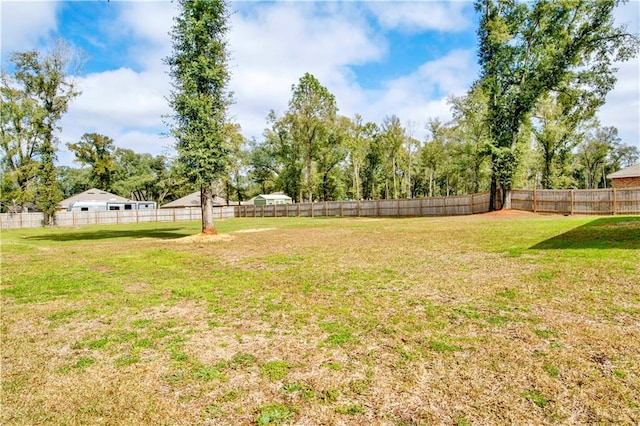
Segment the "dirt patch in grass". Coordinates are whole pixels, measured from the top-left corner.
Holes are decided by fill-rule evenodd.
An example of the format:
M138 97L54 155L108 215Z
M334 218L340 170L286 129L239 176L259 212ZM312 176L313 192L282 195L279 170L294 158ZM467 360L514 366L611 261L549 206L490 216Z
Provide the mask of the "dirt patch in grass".
M246 229L235 231L237 233L255 233L271 231L277 229L275 228L255 228L251 229Z
M534 213L525 211L506 209L497 210L492 212L482 214L483 217L490 217L494 216L503 217L532 217L536 216Z
M228 234L209 234L202 233L170 240L165 240L165 242L170 243L186 244L197 243L228 241L232 240L234 237Z

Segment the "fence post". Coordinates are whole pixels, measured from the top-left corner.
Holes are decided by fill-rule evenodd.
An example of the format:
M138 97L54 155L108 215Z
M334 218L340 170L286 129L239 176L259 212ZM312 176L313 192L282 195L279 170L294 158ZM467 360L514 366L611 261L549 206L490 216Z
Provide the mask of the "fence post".
M344 201L340 201L340 217L344 217Z
M398 199L396 204L397 212L396 216L398 217L402 216L400 214L400 199Z
M380 200L378 200L380 199L376 200L376 217L380 217Z
M613 206L612 210L613 210L612 214L615 215L617 214L617 200L616 187L612 188L613 196Z
M359 200L357 200L357 217L360 217L361 215L361 201Z
M533 192L533 213L536 213L537 211L537 198L536 189L534 189Z
M574 214L575 206L575 196L573 188L572 190L570 190L571 201L570 214L572 215Z

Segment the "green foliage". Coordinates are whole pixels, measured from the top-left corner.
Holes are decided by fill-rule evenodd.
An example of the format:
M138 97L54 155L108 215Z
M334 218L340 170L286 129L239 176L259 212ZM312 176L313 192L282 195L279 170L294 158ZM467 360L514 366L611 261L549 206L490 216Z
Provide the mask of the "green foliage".
M379 145L381 149L381 163L384 179L384 198L398 198L398 174L402 172L400 165L400 160L403 144L407 137L406 132L398 117L394 115L393 116L384 118L379 135Z
M544 370L548 373L550 377L554 378L558 378L559 376L560 371L559 370L556 366L549 364L545 364L543 367Z
M339 406L335 408L336 413L350 415L366 414L366 410L363 406L359 405L347 405L343 406Z
M238 369L250 367L256 363L257 359L255 355L244 353L236 353L231 359L228 363L228 366L233 369Z
M1 100L0 105L0 140L2 180L2 190L1 201L4 206L13 206L14 211L28 202L35 202L35 181L39 165L38 153L41 142L37 124L43 119L45 111L25 90L17 87L18 82L3 71L0 75L1 82L0 91Z
M286 361L276 360L272 360L274 361L269 361L263 364L260 368L262 375L271 381L277 381L282 379L286 377L292 365Z
M492 187L491 208L495 208L495 198L497 187L510 188L519 158L517 147L518 137L521 127L543 96L554 90L570 86L573 81L578 81L581 91L590 83L595 96L595 106L613 86L615 82L614 69L610 63L614 60L628 60L637 54L638 38L625 32L625 27L614 27L613 12L616 2L612 0L600 1L560 2L538 1L531 3L523 3L504 0L477 0L474 7L482 15L478 33L480 41L479 53L482 70L480 83L488 95L488 110L486 121L490 135L490 149L492 165ZM574 99L564 105L575 105L578 101Z
M230 149L227 138L227 109L231 102L231 95L228 91L229 73L227 67L227 35L229 14L224 0L179 0L180 13L175 22L172 33L173 54L165 60L170 68L170 74L173 80L173 90L168 101L174 111L171 132L176 139L178 154L188 180L202 189L202 202L203 208L202 223L204 232L215 232L211 203L214 193L211 185L224 175L229 164L229 155Z
M345 147L348 151L348 158L350 162L351 175L353 176L350 193L352 198L358 200L363 199L363 190L362 177L367 156L371 148L373 138L377 129L377 124L369 122L365 123L360 115L356 114L352 120L346 121L346 136L344 140Z
M124 197L136 200L153 200L161 204L181 197L195 191L196 187L185 179L182 166L179 162L169 162L165 156L153 156L149 154L139 154L129 149L117 148L115 152L115 169L112 180L112 188L114 192Z
M93 186L105 191L111 191L112 176L115 169L115 148L113 139L101 134L93 133L85 133L79 142L73 143L67 143L67 147L75 154L76 161L91 168L91 172L90 176Z
M321 330L329 334L325 340L324 340L323 344L333 346L341 346L350 343L356 343L358 340L356 336L354 336L350 328L346 325L342 323L338 322L326 322L320 324Z
M6 158L3 165L9 169L12 175L9 179L3 179L3 185L13 187L11 191L12 203L24 203L34 196L30 186L34 186L36 202L45 214L45 224L51 223L62 195L57 179L54 164L56 157L56 138L57 124L65 113L71 100L80 94L71 77L79 70L71 68L79 63L74 51L64 41L58 41L49 52L44 53L36 51L12 52L9 58L15 68L13 76L2 75L2 141L0 145Z
M207 381L219 380L225 377L223 373L219 369L214 366L201 366L193 373L196 378Z
M258 426L275 425L286 424L294 417L294 413L288 406L278 403L271 403L258 408L258 415L255 421Z
M550 402L548 398L544 397L542 393L535 389L527 389L522 393L522 397L532 402L539 407L543 408Z
M279 184L287 194L298 201L314 199L320 182L322 196L328 196L331 172L344 158L346 154L343 143L344 128L339 127L336 116L337 110L334 96L312 75L307 72L292 89L292 97L289 103L289 108L281 118L277 117L273 111L269 114L268 120L271 124L271 128L265 131L265 146L257 155L269 152L278 160L279 165L277 169ZM274 171L266 161L256 161L257 170L263 172ZM260 160L261 156L254 159Z

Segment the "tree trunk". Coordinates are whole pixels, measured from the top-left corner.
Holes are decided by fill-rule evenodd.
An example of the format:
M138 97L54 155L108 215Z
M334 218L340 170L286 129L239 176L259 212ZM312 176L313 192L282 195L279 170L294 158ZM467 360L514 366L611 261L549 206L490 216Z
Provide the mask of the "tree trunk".
M553 156L545 149L544 158L544 163L542 181L542 185L543 189L551 189L551 165L553 161Z
M308 157L307 160L306 168L307 174L307 188L308 202L313 202L313 195L312 174L312 161L311 157Z
M201 199L202 221L202 234L214 235L218 233L215 228L213 213L213 201L214 193L213 188L211 184L201 186Z
M490 193L489 208L489 212L497 210L496 208L497 188L497 180L495 174L495 172L492 172L490 188Z
M354 197L356 200L360 200L362 198L359 175L360 172L358 164L354 161Z
M235 182L236 180L236 187L238 200L238 205L241 205L242 197L240 185L240 178L239 173L236 173Z

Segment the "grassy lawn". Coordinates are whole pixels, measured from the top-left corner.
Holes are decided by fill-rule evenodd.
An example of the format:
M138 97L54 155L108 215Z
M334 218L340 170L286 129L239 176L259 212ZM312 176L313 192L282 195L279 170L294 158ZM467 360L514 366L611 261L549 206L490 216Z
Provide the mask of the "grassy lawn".
M640 424L640 217L572 217L492 214L467 217L399 219L238 219L217 222L220 236L211 239L195 238L200 223L180 223L2 231L2 318L1 331L2 379L0 424L147 424L151 425L320 424L458 425L481 424Z

